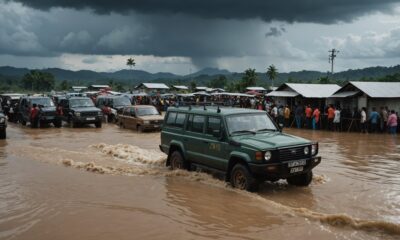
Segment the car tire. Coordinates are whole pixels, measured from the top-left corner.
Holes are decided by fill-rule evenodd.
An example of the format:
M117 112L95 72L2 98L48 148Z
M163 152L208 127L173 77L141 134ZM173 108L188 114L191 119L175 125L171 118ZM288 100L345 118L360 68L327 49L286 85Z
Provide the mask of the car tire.
M287 178L287 180L288 184L296 186L308 186L312 181L313 175L312 171L308 171L308 172L301 174L297 175Z
M120 128L125 128L124 124L122 122L118 122L120 123L118 124Z
M258 190L259 185L259 181L255 178L253 177L248 168L244 165L239 163L234 166L231 171L230 176L230 182L233 187L242 190L246 190L250 192L253 192Z
M59 128L63 127L62 126L62 121L60 120L55 120L53 123L54 127Z
M28 125L27 124L27 123L23 118L22 116L20 119L21 124L24 126Z
M188 165L184 158L183 157L181 153L182 152L175 150L177 151L172 152L172 153L169 160L170 168L172 170L180 169L184 169L186 170L188 169Z
M137 127L137 131L140 133L144 132L144 129L142 125L138 125Z
M6 130L4 129L0 131L0 139L6 139Z
M103 122L99 121L95 123L95 127L97 128L101 128L102 127L102 123Z

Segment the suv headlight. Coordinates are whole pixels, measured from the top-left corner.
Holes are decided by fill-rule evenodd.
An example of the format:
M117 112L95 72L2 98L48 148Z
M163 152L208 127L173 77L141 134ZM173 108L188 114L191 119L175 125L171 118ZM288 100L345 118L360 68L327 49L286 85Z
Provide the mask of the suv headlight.
M315 143L311 145L311 155L313 155L313 156L317 154L318 150L318 143Z
M81 113L79 112L75 112L74 115L78 117L80 117Z
M270 151L267 151L266 153L265 151L264 158L267 162L268 161L272 158L272 153Z
M304 149L304 153L305 155L309 155L309 148L307 145Z
M5 118L0 118L0 123L4 123L5 122Z
M146 124L150 124L150 121L147 120L142 123Z
M96 114L98 114L98 116L102 116L102 112L100 111Z

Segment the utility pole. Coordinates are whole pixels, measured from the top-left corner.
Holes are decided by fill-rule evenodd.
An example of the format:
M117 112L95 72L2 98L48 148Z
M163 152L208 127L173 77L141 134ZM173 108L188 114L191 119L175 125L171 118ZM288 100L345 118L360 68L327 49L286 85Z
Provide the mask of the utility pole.
M333 75L334 71L334 59L338 56L335 54L339 53L339 51L335 49L331 49L333 50L327 51L330 53L329 58L329 63L331 63L331 75Z

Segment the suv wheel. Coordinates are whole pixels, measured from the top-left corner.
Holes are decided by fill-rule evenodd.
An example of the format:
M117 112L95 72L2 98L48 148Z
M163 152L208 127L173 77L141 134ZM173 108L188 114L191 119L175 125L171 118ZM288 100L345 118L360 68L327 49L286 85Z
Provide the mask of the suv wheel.
M236 164L232 169L230 176L230 182L233 187L242 190L252 191L256 191L258 189L259 183L252 175L248 169L247 167L242 164Z
M97 128L101 128L102 127L102 123L103 122L99 121L95 123L95 127Z
M6 137L6 129L4 129L0 131L0 139L5 139Z
M187 164L182 155L179 151L175 151L171 154L170 159L170 168L171 170L182 169L188 169Z
M23 126L26 126L27 123L26 122L23 118L24 117L20 116L20 121Z
M55 120L53 123L53 125L57 128L61 128L62 126L62 121L60 120Z
M287 182L291 185L300 186L308 186L312 181L313 174L312 171L310 171L299 175L297 175L287 178Z
M137 127L137 131L141 133L144 132L144 129L142 125L138 125Z

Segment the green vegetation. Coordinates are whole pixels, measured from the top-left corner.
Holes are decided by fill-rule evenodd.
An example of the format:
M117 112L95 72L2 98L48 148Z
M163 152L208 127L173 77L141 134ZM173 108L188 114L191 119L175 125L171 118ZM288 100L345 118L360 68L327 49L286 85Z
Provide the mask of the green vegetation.
M388 67L376 67L357 70L349 70L344 72L340 72L328 77L327 73L311 71L305 71L286 73L278 73L274 65L269 66L266 74L257 72L255 69L250 68L241 73L232 73L223 71L215 75L201 74L184 76L180 76L168 73L159 73L153 74L142 71L132 69L135 65L134 58L126 62L132 63L131 70L122 70L114 73L110 73L87 71L72 71L60 69L32 70L8 67L0 67L0 92L40 92L53 90L60 91L68 90L73 86L87 86L93 84L109 84L116 91L125 91L132 90L134 86L142 82L157 82L164 83L168 85L185 85L193 89L197 86L206 86L212 88L223 88L228 91L233 92L244 91L247 86L259 86L267 88L274 82L274 86L278 86L285 82L292 83L306 83L337 84L342 85L347 81L371 81L394 82L400 82L400 66Z
M277 73L277 69L274 65L270 65L268 68L266 73L268 78L271 80L271 87L274 87L274 80L277 76L278 72Z

